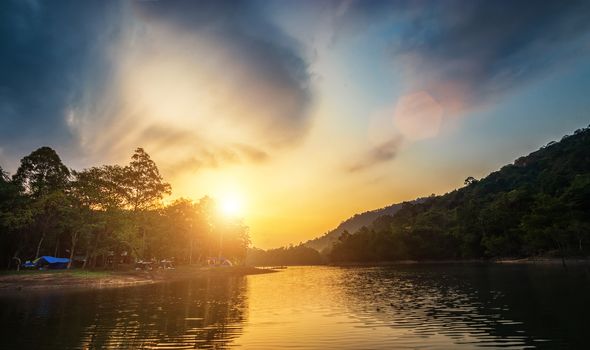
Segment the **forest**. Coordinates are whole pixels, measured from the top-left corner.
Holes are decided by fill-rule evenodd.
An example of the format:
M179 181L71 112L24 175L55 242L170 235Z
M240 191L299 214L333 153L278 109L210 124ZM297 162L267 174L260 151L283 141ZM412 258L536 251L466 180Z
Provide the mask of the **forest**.
M283 247L272 249L264 250L256 248L249 248L247 256L246 263L250 265L261 266L300 265L321 265L326 263L326 257L316 250L303 244L298 244L300 245Z
M115 268L141 261L168 259L177 264L194 263L205 263L209 257L223 257L237 263L243 262L250 243L248 229L240 219L220 216L213 199L206 196L196 202L181 198L166 204L162 200L171 193L171 186L164 181L155 163L142 148L137 148L126 166L108 165L80 170L73 170L64 165L56 152L48 147L41 147L22 159L16 173L11 176L0 168L0 268L15 268L24 262L45 255L70 258L69 268L74 264L84 268L106 267Z
M256 265L310 265L327 263L372 262L407 260L430 260L512 258L537 256L556 257L588 257L590 249L590 126L550 143L527 156L522 157L481 179L467 177L464 187L443 195L424 198L397 206L394 215L383 215L354 232L344 231L330 249L320 252L303 244L264 251L250 247L248 228L240 219L220 216L213 199L206 196L196 202L181 198L165 204L163 200L171 191L170 185L164 181L155 163L142 148L136 149L128 165L107 165L76 171L65 166L56 152L48 147L41 147L22 159L16 173L11 176L0 169L0 266L6 269L43 255L67 257L80 267L91 268L102 267L113 268L140 260L170 259L179 264L205 263L209 257L225 257L235 262Z
M515 258L538 256L562 258L569 257L587 257L590 252L590 126L566 136L558 142L551 142L528 156L524 156L479 180L468 176L464 187L440 196L433 196L419 203L406 202L396 214L379 217L370 225L353 232L345 231L333 246L328 258L333 262L359 262L413 260Z

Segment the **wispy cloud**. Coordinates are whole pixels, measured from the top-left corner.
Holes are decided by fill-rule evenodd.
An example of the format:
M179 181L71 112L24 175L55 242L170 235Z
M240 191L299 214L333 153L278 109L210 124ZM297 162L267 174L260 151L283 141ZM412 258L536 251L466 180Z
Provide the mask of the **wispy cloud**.
M401 70L406 79L406 87L408 91L424 90L431 95L451 113L461 112L487 104L532 81L565 66L564 62L580 58L590 53L588 45L590 22L590 2L577 0L569 1L476 1L402 1L352 1L338 16L339 20L340 36L353 35L372 26L384 26L389 28L390 46L389 51L395 67Z
M354 162L346 167L347 172L352 173L356 173L389 161L393 160L397 155L404 138L400 136L395 136L387 141L379 144L362 153Z

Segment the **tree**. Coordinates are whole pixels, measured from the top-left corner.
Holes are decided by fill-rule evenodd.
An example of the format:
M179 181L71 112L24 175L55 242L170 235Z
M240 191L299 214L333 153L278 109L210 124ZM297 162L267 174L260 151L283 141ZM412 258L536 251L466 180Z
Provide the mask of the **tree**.
M216 201L207 195L199 200L197 207L198 209L198 219L196 223L197 230L200 234L201 240L201 252L208 257L213 256L216 251L219 251L221 237L216 237L215 232L217 228L218 220L216 213Z
M84 238L87 242L92 233L100 224L100 214L112 205L113 200L109 194L109 187L106 178L106 172L104 168L93 167L93 168L73 172L73 179L71 187L70 196L72 202L72 206L68 216L70 239L70 261L67 268L71 268L72 262L76 252L80 238ZM87 246L87 252L85 262L89 257L89 250Z
M126 202L126 194L124 186L125 172L123 167L116 165L105 165L100 167L94 167L80 171L73 171L73 180L70 192L79 211L72 213L73 217L84 217L85 219L80 221L80 226L75 230L70 231L72 248L70 254L73 255L73 250L77 248L78 239L83 238L86 243L86 254L84 267L88 264L95 266L98 257L107 255L112 252L124 249L130 251L134 246L134 239L128 235L128 227L129 215L124 209Z
M146 231L144 226L145 218L145 211L157 208L161 206L161 201L165 195L171 193L171 188L169 184L164 182L155 163L145 151L141 148L137 148L129 165L124 168L123 188L125 189L125 195L128 208L132 210L135 215L137 229L141 237L140 255L144 258L146 257Z
M145 151L141 148L137 148L129 165L124 168L124 186L126 190L127 204L134 212L151 209L159 207L165 194L170 194L171 188L169 184L164 182L155 163Z
M56 250L59 243L59 236L58 227L61 221L60 217L63 213L63 209L69 205L65 194L69 184L70 172L55 151L49 147L41 147L22 159L19 167L13 177L13 182L19 189L21 193L32 200L29 206L34 221L29 228L29 234L38 238L34 257L38 257L48 233L53 233L56 237Z
M220 238L219 257L233 258L235 262L240 263L245 260L248 248L250 244L250 240L248 231L248 227L244 225L242 221L238 219L228 220L217 225L216 232ZM222 244L220 243L222 238Z
M155 238L157 241L155 245L160 248L160 256L168 258L172 257L184 259L191 265L194 259L194 253L196 252L197 228L198 215L197 206L191 201L187 199L181 198L176 200L162 210L158 218L160 224L157 228L159 231Z
M407 203L391 219L391 231L389 235L384 229L390 224L383 218L376 219L371 227L364 228L335 244L331 257L335 261L370 261L374 259L401 259L405 258L422 259L451 258L492 258L542 254L558 254L564 261L567 256L587 256L590 237L590 161L590 128L578 130L574 134L528 155L517 159L514 164L507 165L479 180L472 177L466 178L464 187L446 194L431 198L421 203Z
M2 167L0 167L0 185L4 185L8 183L10 180L9 174L2 169Z
M6 267L10 266L14 259L17 263L17 270L20 265L19 253L25 243L24 237L18 233L31 222L31 212L28 208L28 199L19 193L19 189L10 179L9 175L0 166L0 254L7 258L6 263Z
M35 258L39 257L43 244L51 233L55 239L56 248L59 243L59 237L61 232L66 224L71 203L65 193L61 191L53 191L37 199L31 203L31 209L33 217L33 224L30 228L37 237L37 243L35 251Z
M477 181L474 177L470 176L468 177L464 180L464 185L468 186L477 182Z
M20 166L13 177L14 183L18 185L23 192L34 197L38 197L56 190L65 190L69 181L70 173L68 169L62 162L60 158L54 150L49 147L41 147L22 159Z
M184 199L178 200L167 206L162 205L162 198L170 192L170 185L163 180L156 165L143 149L137 149L128 166L108 165L70 172L62 163L58 155L51 148L43 147L33 152L22 160L20 167L12 179L0 167L0 250L2 265L8 267L21 256L34 257L51 253L56 256L67 252L71 260L82 253L86 254L84 267L101 265L117 267L120 262L131 263L125 256L142 257L177 258L177 262L203 261L204 256L222 255L237 262L243 261L249 244L248 228L240 221L220 217L214 201L208 197L204 197L197 203Z

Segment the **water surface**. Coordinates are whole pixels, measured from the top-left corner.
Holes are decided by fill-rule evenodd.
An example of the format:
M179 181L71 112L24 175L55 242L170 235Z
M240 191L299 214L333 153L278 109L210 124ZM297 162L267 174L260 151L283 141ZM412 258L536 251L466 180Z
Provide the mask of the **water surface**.
M421 349L536 348L587 348L585 340L590 318L590 279L588 269L584 266L563 270L560 266L471 264L467 265L416 265L350 268L328 267L292 267L278 273L240 277L205 277L186 281L108 290L34 293L0 296L0 327L4 335L0 340L0 347L8 349L100 349L133 348L155 349L234 348L261 349L368 349L417 348Z

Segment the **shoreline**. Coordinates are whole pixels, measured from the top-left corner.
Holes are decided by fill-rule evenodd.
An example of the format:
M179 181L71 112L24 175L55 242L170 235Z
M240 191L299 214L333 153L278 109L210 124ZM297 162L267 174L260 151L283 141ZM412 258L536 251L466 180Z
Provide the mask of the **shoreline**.
M153 284L159 283L194 279L206 276L242 276L277 272L276 270L251 267L208 267L182 266L172 270L140 271L103 271L69 270L24 271L18 272L14 271L4 274L0 274L0 293L12 293L36 291L74 290L116 288Z
M213 267L181 266L172 270L140 271L108 271L70 270L48 270L42 271L32 270L0 272L0 294L39 291L74 290L118 288L194 279L209 276L242 276L280 272L280 268L242 266L226 267ZM562 259L558 258L536 257L527 258L479 259L453 260L411 260L368 262L356 262L336 263L316 266L351 267L365 267L427 265L450 265L473 264L506 265L563 265ZM590 258L570 258L565 260L566 266L590 265Z
M564 264L561 258L533 257L528 257L526 258L512 258L490 259L467 259L463 260L459 259L447 260L409 260L389 261L367 262L349 262L328 264L327 266L344 267L353 267L355 266L370 267L402 265L434 265L457 264L537 264L560 265ZM565 261L566 265L571 265L590 264L590 258L566 258Z

